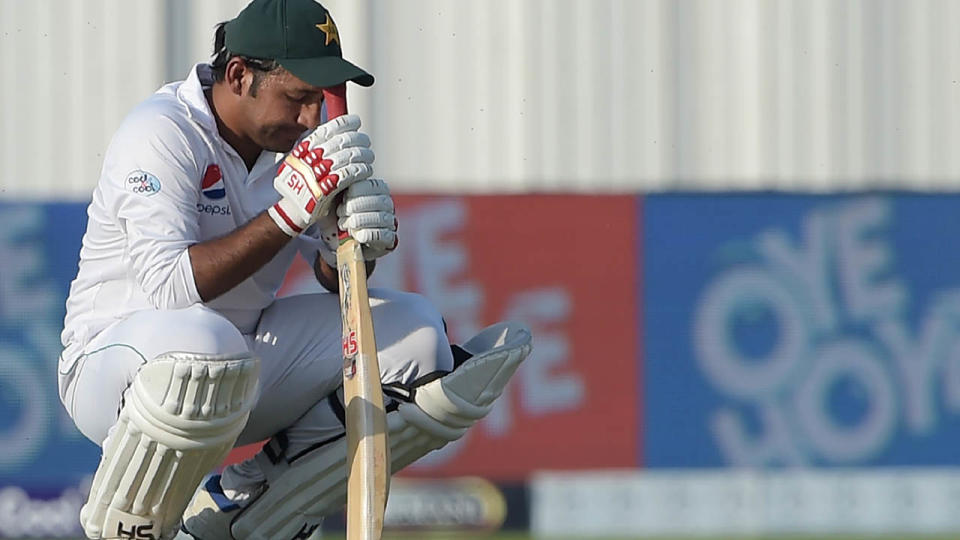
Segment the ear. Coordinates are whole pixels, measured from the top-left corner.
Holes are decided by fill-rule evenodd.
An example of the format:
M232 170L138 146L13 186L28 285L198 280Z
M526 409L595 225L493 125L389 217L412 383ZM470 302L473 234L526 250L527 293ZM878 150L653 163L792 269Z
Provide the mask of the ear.
M246 65L243 59L235 57L229 60L225 70L224 83L230 89L232 93L238 96L242 96L244 91L245 85L249 85L249 81L245 82L244 79L249 77L251 72Z

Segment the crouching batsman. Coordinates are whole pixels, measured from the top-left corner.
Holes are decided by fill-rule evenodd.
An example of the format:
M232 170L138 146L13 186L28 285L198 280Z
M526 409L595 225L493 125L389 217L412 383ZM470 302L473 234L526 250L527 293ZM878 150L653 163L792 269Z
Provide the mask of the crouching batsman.
M234 19L216 28L213 61L196 65L185 80L166 85L128 114L110 144L88 213L77 276L70 288L58 377L61 400L82 433L103 447L102 457L79 519L88 538L290 539L310 536L325 516L342 509L346 492L346 446L343 423L341 322L335 261L338 225L362 244L368 268L397 246L397 224L387 183L372 177L374 153L356 115L325 121L322 90L350 81L370 87L374 77L342 58L338 31L327 10L312 0L254 0ZM518 323L499 323L459 346L448 344L440 314L420 295L373 288L369 290L383 385L387 399L390 470L396 471L460 436L489 410L531 347L530 331ZM330 293L275 297L297 252L312 262L317 279ZM268 439L258 455L210 476L233 447Z

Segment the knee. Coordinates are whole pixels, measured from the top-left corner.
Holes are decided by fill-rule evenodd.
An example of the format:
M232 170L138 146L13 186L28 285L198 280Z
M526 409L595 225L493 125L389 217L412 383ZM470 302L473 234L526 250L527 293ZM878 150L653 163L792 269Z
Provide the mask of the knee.
M420 294L408 292L396 292L393 301L413 318L422 324L432 326L442 331L443 327L442 316L433 303L424 296Z
M244 353L249 350L245 339L238 329L228 320L211 309L198 305L189 308L168 312L173 319L173 327L177 329L174 336L158 336L157 339L168 341L163 345L164 352L175 351L180 351L198 354L208 354L215 355Z
M438 370L451 370L453 366L452 353L446 336L441 326L431 325L421 326L413 330L405 337L411 352L410 357L415 366L418 377Z
M400 379L406 382L433 371L452 369L453 361L442 318L438 310L424 297L418 294L393 291L371 291L378 304L373 307L374 321L378 344L382 358L381 367L386 375L392 373L394 377L385 376L383 380Z
M377 300L385 304L392 317L396 318L400 325L409 331L428 329L439 336L445 336L444 322L440 313L426 297L415 293L395 291L384 291L376 290Z

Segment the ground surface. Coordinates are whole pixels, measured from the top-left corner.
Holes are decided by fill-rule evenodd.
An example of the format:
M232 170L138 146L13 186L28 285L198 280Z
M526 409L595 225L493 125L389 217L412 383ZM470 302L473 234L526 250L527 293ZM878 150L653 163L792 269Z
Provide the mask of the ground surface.
M553 537L557 540L956 540L960 539L960 533L948 535L897 535L873 536L843 535L818 536L802 535L775 536L721 537L708 537L704 536L696 537L644 537L640 539L629 538L595 537L590 538L576 537ZM476 535L470 534L448 535L424 535L420 534L388 535L384 536L384 540L413 540L417 539L430 540L549 540L545 538L536 538L530 535L501 533L494 535ZM344 540L344 536L327 535L322 540ZM85 540L78 538L74 540Z
M762 536L736 537L644 537L639 540L955 540L960 539L960 533L948 535L903 535L902 534L878 536L837 535L825 536L795 535L770 537ZM491 540L548 540L524 534L502 534L488 536L470 535L417 536L405 535L385 536L383 540L412 540L416 538L423 538L427 540L478 540L482 539ZM592 538L588 539L579 537L556 537L556 540L636 540L631 538ZM323 540L343 540L343 537L326 536Z

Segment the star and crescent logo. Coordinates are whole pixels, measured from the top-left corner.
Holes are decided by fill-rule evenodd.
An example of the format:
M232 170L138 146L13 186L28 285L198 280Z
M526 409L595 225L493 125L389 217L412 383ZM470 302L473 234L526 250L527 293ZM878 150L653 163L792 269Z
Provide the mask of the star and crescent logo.
M316 24L315 26L325 34L325 46L329 45L331 42L335 42L340 46L340 40L337 27L329 15L328 13L326 16L326 21L322 24Z

